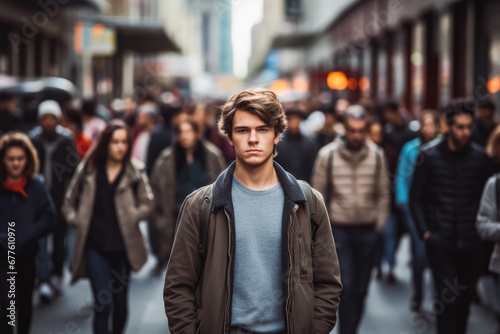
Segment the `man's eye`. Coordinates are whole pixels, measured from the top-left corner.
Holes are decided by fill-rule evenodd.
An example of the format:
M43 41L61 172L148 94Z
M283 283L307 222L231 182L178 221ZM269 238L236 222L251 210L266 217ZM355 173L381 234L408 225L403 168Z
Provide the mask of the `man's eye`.
M248 131L244 129L243 129L239 130L237 130L237 133L244 133Z
M258 130L261 132L266 132L270 130L266 128L262 128Z

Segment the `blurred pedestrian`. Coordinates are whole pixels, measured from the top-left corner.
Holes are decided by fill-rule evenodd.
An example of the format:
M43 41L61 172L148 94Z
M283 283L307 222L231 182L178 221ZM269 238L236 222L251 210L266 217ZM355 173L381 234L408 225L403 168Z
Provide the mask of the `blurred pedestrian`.
M345 135L337 137L335 141L322 148L319 152L315 164L312 184L325 198L336 244L342 280L344 285L339 312L339 325L340 333L356 333L362 316L367 289L375 262L378 244L388 216L390 196L388 184L387 162L383 151L367 139L367 122L364 108L359 105L348 106L344 119Z
M229 164L235 160L235 153L233 147L229 143L228 139L219 132L216 122L220 115L220 106L224 105L225 101L218 100L207 102L205 106L204 123L205 124L203 133L206 139L207 139L219 148L222 152L227 163Z
M0 239L0 310L1 318L0 332L4 334L14 333L14 328L17 327L17 334L27 334L30 330L32 311L32 304L35 275L35 262L39 239L51 231L55 225L55 209L50 195L40 178L36 176L39 164L36 150L27 136L16 132L11 132L0 137L0 220L1 224ZM17 314L14 318L15 326L8 324L14 320L8 316L14 313L8 309L14 303ZM8 285L9 272L16 272L15 281ZM10 296L11 284L15 284L14 296Z
M482 242L475 228L476 215L479 207L479 201L485 182L492 173L492 164L490 159L479 145L471 142L474 120L474 105L467 103L449 105L445 113L450 131L440 140L423 146L418 156L410 193L410 206L412 215L420 235L425 242L428 263L432 271L439 298L440 311L437 315L437 333L466 333L467 322L470 304L480 270Z
M133 141L132 153L132 157L144 163L148 162L147 161L147 157L149 144L150 144L151 134L156 125L158 117L158 106L154 103L149 102L142 104L139 108L139 112L137 118L136 128L138 129L136 136Z
M385 104L382 113L383 118L385 122L384 131L384 146L386 146L386 150L392 153L387 155L389 176L391 183L391 189L394 189L394 178L399 155L404 144L418 136L418 132L412 130L407 121L403 116L398 103L391 101ZM395 207L394 192L391 192L391 208L387 223L384 232L383 244L384 246L383 257L387 262L389 269L386 280L390 283L395 283L396 279L394 272L396 253L401 235L405 229L404 218L399 210Z
M106 122L102 119L97 116L97 101L92 99L88 99L83 101L81 108L83 112L83 131L86 136L92 141L92 143L96 142L99 136L102 131L106 126Z
M151 219L158 232L159 240L159 247L156 251L158 258L157 272L164 268L170 256L175 232L176 221L184 199L193 191L215 181L221 172L227 167L221 151L211 143L201 137L200 129L197 122L189 120L178 124L175 130L176 136L174 144L162 152L156 162L152 174L152 186L156 200L155 209Z
M491 134L497 125L494 119L495 113L495 105L491 99L485 100L480 100L477 105L475 111L476 115L476 119L474 125L474 129L472 133L472 141L483 147L485 147Z
M315 137L316 141L317 148L319 149L328 144L334 141L337 135L334 128L337 123L336 122L335 111L331 108L325 107L322 111L324 115L324 121L323 125L317 132Z
M423 276L426 265L425 243L420 238L412 216L409 205L409 193L418 156L422 146L433 140L438 140L440 119L438 113L432 110L425 110L420 117L420 136L406 143L403 147L398 160L398 164L395 176L395 204L397 208L403 212L411 240L412 268L412 275L413 293L410 306L411 311L419 311L420 309L423 297Z
M60 210L67 187L79 162L79 155L72 138L62 133L57 130L62 116L60 105L55 100L45 100L38 106L38 116L41 132L31 138L37 151L40 163L40 173L44 176L45 184L51 195L56 208L57 223L51 238L41 238L40 243L40 249L37 260L37 274L40 296L43 302L50 302L55 295L61 292L64 263L66 255L66 242L67 226Z
M310 183L313 167L317 152L317 147L314 140L300 131L300 125L303 120L307 118L305 114L300 110L296 108L288 108L286 112L288 124L288 130L281 138L277 146L278 155L276 156L275 161L281 165L286 171L290 173L296 178Z
M144 239L139 229L139 222L149 217L154 205L153 195L142 163L131 159L131 137L129 128L122 120L111 120L103 131L94 149L88 154L88 158L80 164L66 194L63 209L67 223L76 227L77 231L73 262L72 283L83 277L89 277L94 298L94 309L93 332L97 334L124 333L128 310L127 293L130 281L130 270L138 271L146 261L148 254Z
M273 160L280 135L286 130L286 116L277 96L269 90L249 89L233 95L223 107L218 127L229 139L236 152L236 161L222 173L214 184L196 191L186 199L180 212L176 236L165 279L164 300L171 333L197 332L202 333L329 333L335 325L340 292L342 288L334 242L321 196L305 184L300 185L292 175L286 172ZM313 226L307 207L315 209ZM309 204L302 189L306 189L312 200ZM205 232L200 241L200 225ZM202 204L207 199L212 206Z
M69 108L65 110L64 114L67 121L67 127L72 133L75 144L79 155L82 159L91 147L92 141L83 133L83 122L81 113L77 110L73 108Z
M20 130L21 121L19 117L14 114L16 108L17 102L15 95L12 93L4 91L5 92L0 92L0 136L10 131L16 130Z
M148 147L146 162L146 169L148 177L151 176L156 160L164 149L171 145L174 137L174 131L171 123L173 116L181 112L182 108L181 104L176 105L164 104L160 106L160 113L162 121L157 123L152 132Z

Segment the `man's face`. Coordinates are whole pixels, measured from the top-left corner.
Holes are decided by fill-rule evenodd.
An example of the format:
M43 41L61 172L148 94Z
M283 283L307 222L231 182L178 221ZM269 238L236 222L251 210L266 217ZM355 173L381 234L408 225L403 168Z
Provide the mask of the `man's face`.
M113 161L118 162L122 162L128 150L128 142L127 131L124 129L118 129L114 131L108 147L108 158Z
M7 149L5 154L3 163L4 163L8 177L15 179L22 177L27 163L27 159L26 154L24 149L20 147L12 147Z
M6 100L1 103L0 104L0 109L3 110L7 110L11 112L13 112L17 107L17 99L15 98L11 98L13 99Z
M367 129L367 125L366 120L354 119L348 119L345 124L345 134L348 145L348 147L354 150L360 149L364 143L366 136Z
M50 114L46 114L42 118L41 117L40 124L44 133L49 134L54 134L55 132L56 127L58 124L58 120L54 115Z
M424 117L422 126L421 130L421 134L425 141L428 141L433 139L437 131L437 129L433 116L427 116L425 117Z
M462 148L470 142L472 132L473 128L473 117L469 115L458 115L454 117L454 121L449 128L449 135L451 139L458 148Z
M382 144L383 138L383 131L381 124L377 123L370 125L370 139L376 144L380 146Z
M300 125L302 121L302 119L300 116L296 115L293 115L288 118L288 132L292 134L299 134L300 132Z
M179 128L179 132L177 136L179 144L186 150L189 150L194 148L197 142L198 138L196 133L193 128L191 124L187 122L184 122L180 124Z
M234 148L237 162L256 167L262 165L273 158L274 145L278 144L280 134L275 135L274 128L268 125L257 116L248 112L241 110L237 110L234 115L232 127L232 138L228 140Z

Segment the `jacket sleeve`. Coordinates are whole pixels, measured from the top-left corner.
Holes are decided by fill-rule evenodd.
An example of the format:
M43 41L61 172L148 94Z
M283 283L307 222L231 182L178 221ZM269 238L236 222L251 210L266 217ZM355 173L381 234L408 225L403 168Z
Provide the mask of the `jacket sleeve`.
M426 195L425 190L428 189L430 164L429 157L425 152L421 150L416 161L421 163L416 165L412 183L410 190L410 205L411 213L413 217L418 231L421 237L428 229L425 217L424 208Z
M76 171L73 176L66 192L61 210L62 215L67 223L72 226L76 226L77 224L76 218L77 214L77 210L76 206L80 196L80 181L83 176L85 167L85 161L82 161L78 166Z
M316 209L315 220L318 225L318 229L316 233L316 237L313 244L312 257L314 293L314 333L329 333L334 327L336 323L336 316L340 301L340 296L342 288L339 265L334 241L326 208L321 194L315 190L316 202Z
M141 221L148 219L150 215L153 211L155 205L153 192L150 185L145 171L140 171L140 178L139 182L137 186L137 190L136 199L137 199L135 211L134 221L138 223Z
M169 324L169 329L172 334L183 333L195 334L196 329L195 296L202 264L201 258L198 252L199 232L198 222L201 204L194 203L193 199L193 195L187 197L182 206L179 214L178 225L170 259L168 265L166 274L163 294L165 311Z
M54 229L56 225L56 212L54 204L52 198L50 194L44 185L40 183L41 194L41 198L38 202L36 220L35 224L35 228L34 239L38 239L46 235Z
M320 192L323 198L328 198L326 192L328 187L326 183L328 178L327 179L327 175L328 151L324 149L321 149L318 154L315 161L313 169L313 173L311 183L312 187ZM330 205L326 202L326 206Z
M409 157L411 148L410 143L406 143L403 148L398 159L395 178L395 204L399 206L408 204L409 200L409 182L414 169Z
M387 161L384 153L381 149L375 154L380 154L380 174L376 182L378 182L377 186L378 192L377 197L378 201L377 206L377 216L376 229L380 232L384 229L389 213L391 196L390 191L390 182L388 174L388 170Z
M500 223L498 215L499 209L497 206L496 191L496 176L490 177L483 191L480 206L477 217L476 224L477 230L479 234L484 240L496 242L500 242Z

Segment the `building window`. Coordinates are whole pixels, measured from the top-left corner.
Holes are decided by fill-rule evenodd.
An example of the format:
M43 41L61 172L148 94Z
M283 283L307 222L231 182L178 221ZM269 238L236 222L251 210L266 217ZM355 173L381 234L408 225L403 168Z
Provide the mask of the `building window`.
M285 15L288 20L296 21L301 19L301 0L285 0Z

